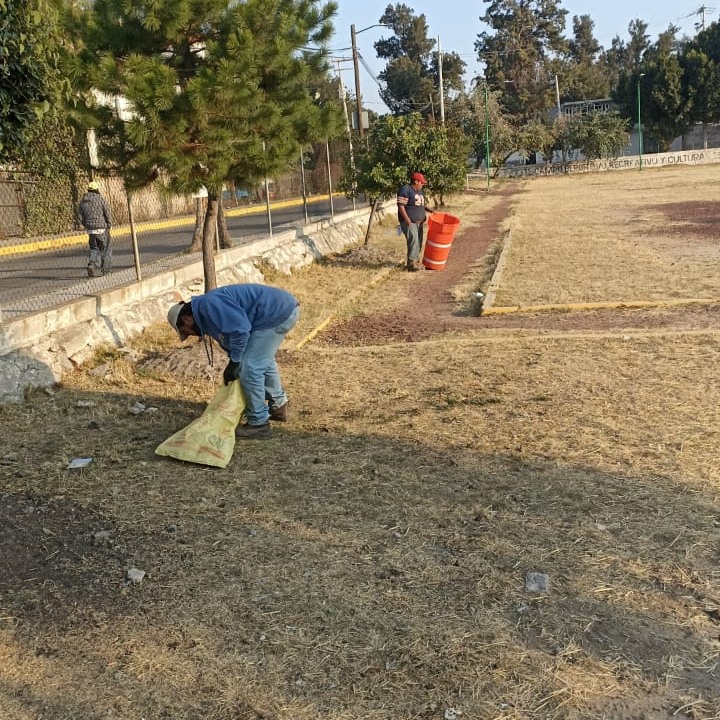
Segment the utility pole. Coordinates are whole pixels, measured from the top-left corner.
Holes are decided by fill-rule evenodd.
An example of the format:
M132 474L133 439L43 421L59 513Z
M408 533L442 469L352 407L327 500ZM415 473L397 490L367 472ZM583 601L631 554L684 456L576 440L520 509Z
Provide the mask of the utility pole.
M439 81L440 103L440 118L443 125L445 124L444 88L443 81L443 56L442 54L440 37L438 36L437 42L438 44L438 61Z
M377 23L369 26L358 31L356 31L355 23L351 25L351 37L352 55L354 70L358 129L359 136L362 140L364 133L362 102L360 87L359 58L359 54L357 49L356 36L361 33L372 28L379 27L392 27L383 23Z
M353 179L352 183L353 195L352 199L354 211L356 208L356 189L355 166L351 128L349 117L346 92L339 63L343 61L342 57L335 60L337 64L337 73L339 81L339 93L343 106L348 137L349 155L350 162Z
M489 98L489 91L486 79L484 86L485 125L485 140L486 162L487 191L490 190L490 137L489 112L488 104Z
M358 55L356 40L356 29L355 24L351 24L351 37L352 55L354 70L356 101L357 114L358 132L360 138L364 138L364 131L362 119L362 106L360 86L360 79Z

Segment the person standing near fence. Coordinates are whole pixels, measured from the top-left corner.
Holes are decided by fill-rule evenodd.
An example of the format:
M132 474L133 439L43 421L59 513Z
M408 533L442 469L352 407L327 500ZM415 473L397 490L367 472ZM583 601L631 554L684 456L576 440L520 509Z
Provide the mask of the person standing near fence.
M100 193L99 183L92 181L87 185L87 191L81 199L78 212L81 223L88 233L89 250L87 271L89 277L95 277L109 273L112 269L112 256L110 232L111 224L111 213L107 203Z
M402 232L406 238L407 248L407 270L413 272L421 269L420 258L423 241L423 227L428 215L431 211L426 210L425 198L422 189L426 182L425 176L418 172L411 174L411 182L402 186L397 194L398 219Z

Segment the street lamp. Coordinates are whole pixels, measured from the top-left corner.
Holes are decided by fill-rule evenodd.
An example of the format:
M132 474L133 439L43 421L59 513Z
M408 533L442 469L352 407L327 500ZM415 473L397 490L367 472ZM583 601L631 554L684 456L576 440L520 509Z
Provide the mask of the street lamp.
M356 31L355 24L351 24L351 38L352 54L354 69L358 129L359 137L364 138L364 129L362 121L362 105L360 89L360 78L359 71L358 54L356 42L356 35L375 27L392 27L389 25L381 23L374 24L360 30Z
M555 74L554 79L555 90L557 110L558 116L558 121L560 120L562 112L561 107L559 87L559 81L558 76L559 75Z
M638 127L639 151L639 169L642 170L643 135L642 132L641 107L641 79L646 74L642 73L638 76L637 87L637 105Z

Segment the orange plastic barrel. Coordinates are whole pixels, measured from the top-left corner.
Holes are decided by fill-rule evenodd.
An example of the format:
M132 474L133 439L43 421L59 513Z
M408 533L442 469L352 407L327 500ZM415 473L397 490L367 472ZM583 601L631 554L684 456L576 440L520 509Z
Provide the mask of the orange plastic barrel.
M455 234L460 225L460 219L448 213L440 213L436 212L429 216L427 236L422 262L426 269L435 270L444 270Z

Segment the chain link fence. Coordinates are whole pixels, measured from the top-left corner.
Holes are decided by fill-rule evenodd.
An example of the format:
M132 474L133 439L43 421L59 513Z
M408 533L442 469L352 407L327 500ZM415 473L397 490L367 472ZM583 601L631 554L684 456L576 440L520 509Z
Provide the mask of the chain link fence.
M202 192L190 197L165 194L161 181L128 195L121 177L105 174L100 168L92 174L113 216L110 237L113 270L100 277L87 277L89 239L78 218L77 208L91 176L82 170L54 177L51 183L41 174L23 171L0 173L0 324L23 315L47 309L99 291L147 277L201 258L200 234L207 201ZM339 191L348 153L346 140L318 144L305 150L285 173L244 188L229 182L222 195L222 212L228 234L223 246L236 245L332 216L356 206Z

